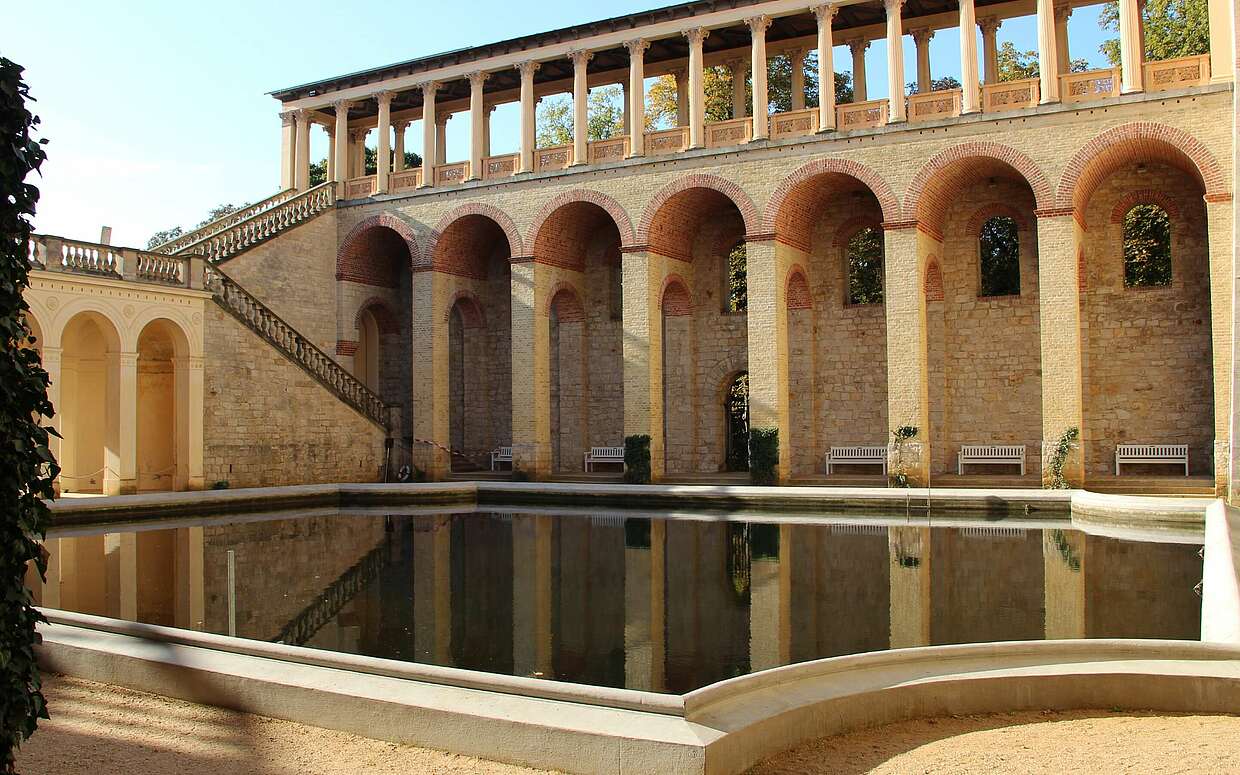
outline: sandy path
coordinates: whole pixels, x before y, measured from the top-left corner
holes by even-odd
[[[38,731],[22,748],[16,760],[23,775],[107,775],[130,772],[139,775],[309,775],[455,775],[459,773],[486,773],[490,775],[527,775],[541,771],[364,738],[289,722],[203,706],[65,677],[45,676],[45,690],[52,719],[40,723]]]
[[[916,720],[819,740],[769,759],[751,770],[752,775],[831,775],[945,773],[955,775],[1103,773],[1180,774],[1226,775],[1240,773],[1240,716],[1157,715],[1152,713],[1092,711],[1054,712],[1046,711]]]

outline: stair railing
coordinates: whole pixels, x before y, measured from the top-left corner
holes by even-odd
[[[178,248],[177,253],[194,253],[202,255],[212,262],[223,261],[243,250],[266,240],[333,207],[336,200],[336,185],[330,181],[296,195],[283,202]]]
[[[223,229],[253,217],[271,208],[290,200],[298,195],[298,189],[286,189],[268,198],[229,213],[189,232],[153,247],[152,252],[171,254],[179,252],[187,246]]]

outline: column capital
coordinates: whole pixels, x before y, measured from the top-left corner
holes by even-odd
[[[675,68],[669,71],[669,72],[678,83],[684,81],[688,74],[688,70],[685,68]]]
[[[580,67],[584,67],[594,58],[594,52],[587,50],[571,50],[567,55],[573,64],[574,68]]]
[[[978,19],[977,23],[983,33],[994,33],[1001,27],[1002,21],[998,16],[986,16]]]
[[[824,22],[831,22],[838,13],[840,7],[836,4],[829,3],[813,6],[811,10],[820,24]]]
[[[491,103],[487,104],[484,104],[483,110],[484,114],[488,115],[494,112],[499,105],[496,103]]]
[[[279,113],[282,125],[283,126],[289,126],[294,124],[296,113],[299,111],[291,110],[289,111],[283,111]]]
[[[531,76],[539,70],[542,64],[533,60],[525,60],[514,65],[514,68],[519,70],[522,76],[530,75]]]
[[[626,41],[622,44],[629,52],[631,56],[635,56],[644,55],[645,51],[648,50],[651,44],[647,39],[638,38],[633,40]]]
[[[803,61],[808,51],[803,48],[793,48],[782,51],[782,53],[786,56],[794,63],[798,61]]]
[[[433,95],[439,91],[442,86],[441,82],[432,80],[414,85],[414,88],[421,90],[424,96],[429,95]]]
[[[743,71],[747,68],[749,63],[748,60],[737,58],[733,58],[725,61],[725,66],[735,74]]]
[[[883,0],[883,4],[888,14],[896,13],[901,10],[906,1],[907,0]]]
[[[384,90],[375,93],[372,95],[376,101],[380,106],[386,105],[390,107],[392,101],[395,96],[395,92],[388,90]]]
[[[866,51],[870,46],[870,41],[862,38],[853,38],[845,41],[845,43],[850,49],[853,55],[856,56]]]
[[[451,119],[454,114],[445,112],[436,113],[435,121],[436,125],[442,127]]]
[[[682,31],[682,35],[688,40],[691,45],[700,45],[710,34],[710,30],[703,27],[697,27]]]
[[[1073,11],[1069,0],[1055,0],[1053,7],[1055,18],[1057,22],[1066,22],[1071,16]]]
[[[370,129],[358,128],[360,129],[353,129],[349,131],[349,138],[354,141],[360,141],[364,140]]]
[[[399,121],[393,121],[391,125],[394,131],[398,133],[404,132],[409,127],[412,122],[407,120],[401,120]]]
[[[355,104],[354,101],[341,99],[332,102],[332,107],[338,112],[352,108]]]
[[[919,27],[908,31],[917,46],[924,46],[934,37],[935,31],[928,27]]]
[[[485,84],[486,80],[490,77],[490,73],[482,71],[475,71],[465,75],[472,88],[480,88]]]
[[[768,15],[750,17],[745,19],[745,23],[749,28],[752,35],[764,34],[771,24],[773,19]]]

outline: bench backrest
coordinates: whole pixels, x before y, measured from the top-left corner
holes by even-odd
[[[962,445],[961,454],[966,457],[983,458],[1019,458],[1024,456],[1026,448],[1024,445]]]
[[[1185,457],[1188,452],[1188,445],[1154,445],[1132,444],[1119,444],[1117,448],[1117,454],[1121,457]]]
[[[496,452],[497,452],[497,457],[501,459],[512,459],[512,449],[511,445],[506,447],[499,447]]]
[[[882,459],[886,457],[888,449],[884,446],[850,446],[846,447],[830,447],[830,457],[833,459],[850,458],[855,459]]]
[[[591,448],[590,454],[591,458],[605,458],[624,459],[625,447],[597,446]]]

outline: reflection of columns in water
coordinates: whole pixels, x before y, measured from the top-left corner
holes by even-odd
[[[521,676],[539,675],[552,678],[552,549],[553,519],[547,516],[513,516],[513,644],[514,674]]]
[[[107,616],[133,621],[137,621],[137,537],[135,533],[109,533],[104,535],[104,555],[105,553]]]
[[[451,594],[450,571],[451,517],[437,516],[416,526],[413,534],[414,638],[415,659],[419,662],[451,666]]]
[[[1085,562],[1086,534],[1077,531],[1054,529],[1043,531],[1045,637],[1049,639],[1086,638],[1085,609]]]
[[[649,544],[633,546],[625,544],[625,630],[625,687],[636,690],[661,691],[664,685],[665,544],[666,524],[663,520],[649,520]],[[639,523],[647,520],[628,520]]]
[[[888,540],[890,564],[890,648],[898,648],[930,645],[930,621],[931,599],[930,572],[930,529],[921,527],[903,527],[891,526],[888,531]]]
[[[783,524],[776,526],[751,524],[750,607],[750,670],[754,672],[791,663],[791,565],[786,556],[786,547],[791,546],[791,525]],[[778,530],[779,542],[777,551],[759,556],[758,549],[762,542],[754,541],[754,532],[763,529]]]

